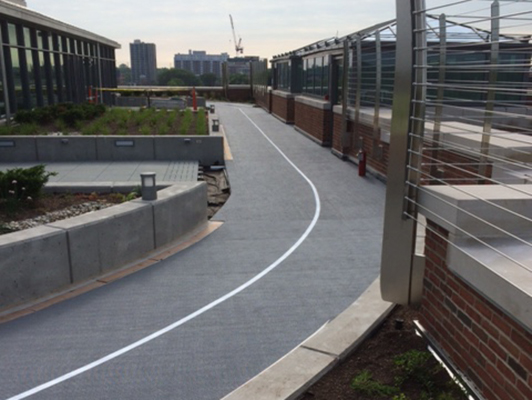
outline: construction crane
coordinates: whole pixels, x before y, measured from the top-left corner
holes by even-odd
[[[229,14],[231,25],[234,42],[236,54],[238,56],[239,52],[241,54],[243,54],[243,48],[241,45],[242,40],[239,36],[239,39],[237,43],[237,39],[234,26],[233,19],[231,14]]]

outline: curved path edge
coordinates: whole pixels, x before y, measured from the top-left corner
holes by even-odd
[[[328,322],[316,332],[284,357],[221,400],[295,400],[337,364],[355,350],[383,321],[396,306],[392,303],[382,300],[380,293],[380,278],[377,278],[365,292],[351,305],[334,319]]]

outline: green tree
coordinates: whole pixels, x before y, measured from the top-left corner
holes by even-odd
[[[158,77],[158,84],[161,86],[170,86],[169,82],[173,80],[173,84],[180,81],[185,86],[201,86],[202,83],[199,77],[188,71],[174,68],[168,69],[164,68],[159,71]]]
[[[205,73],[200,76],[202,82],[204,86],[216,86],[217,80],[218,80],[217,76],[213,73]]]
[[[229,79],[229,83],[232,84],[248,84],[250,83],[249,76],[244,74],[238,73],[239,74],[234,74],[230,75]]]
[[[117,69],[117,79],[119,83],[119,84],[128,85],[131,83],[131,68],[129,67],[125,64],[120,64],[118,68]]]
[[[186,86],[182,80],[178,78],[172,78],[167,82],[166,86],[178,86],[176,87],[182,86]]]

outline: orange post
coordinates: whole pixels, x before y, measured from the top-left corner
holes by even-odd
[[[195,87],[193,87],[192,92],[192,101],[193,111],[197,112],[197,103],[196,92]]]

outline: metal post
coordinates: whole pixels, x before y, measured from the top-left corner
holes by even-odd
[[[374,110],[373,131],[374,145],[380,138],[379,120],[380,114],[380,103],[382,80],[382,53],[380,35],[380,31],[377,30],[375,33],[375,53],[376,61],[375,72],[376,76],[375,87],[375,99]]]
[[[10,125],[11,117],[11,113],[9,100],[9,96],[7,84],[7,77],[5,61],[4,52],[4,47],[3,45],[4,41],[1,29],[0,32],[0,70],[2,82],[2,86],[4,95],[4,100],[6,116],[6,124]]]
[[[490,144],[490,138],[492,126],[493,113],[495,100],[495,86],[497,79],[497,74],[499,55],[500,10],[499,2],[496,0],[492,3],[491,10],[491,47],[490,58],[488,87],[486,99],[486,106],[484,118],[483,134],[482,134],[479,163],[478,171],[479,175],[488,177],[487,172],[487,167]]]
[[[414,47],[420,47],[414,43],[414,33],[416,29],[424,34],[425,25],[418,25],[425,19],[417,17],[417,13],[424,9],[424,0],[415,0],[408,2],[401,0],[396,0],[397,17],[396,68],[392,123],[385,212],[381,266],[381,295],[385,300],[401,304],[409,304],[415,301],[411,294],[417,290],[412,288],[413,264],[416,230],[416,221],[410,218],[405,218],[404,205],[405,187],[410,139],[414,75]]]
[[[358,125],[360,121],[361,96],[362,84],[362,46],[361,42],[362,42],[361,38],[357,36],[356,39],[356,75],[357,79],[356,86],[355,112],[355,123]]]
[[[101,45],[99,42],[97,45],[97,57],[98,73],[98,77],[99,87],[97,91],[99,92],[100,102],[104,104],[105,104],[103,97],[103,93],[102,89],[103,85],[102,80],[102,70],[101,49]]]
[[[417,216],[417,188],[420,182],[421,170],[422,165],[423,139],[425,128],[426,94],[427,80],[427,54],[426,29],[426,20],[424,12],[417,12],[414,16],[414,25],[416,28],[414,41],[414,91],[413,95],[415,100],[412,111],[411,135],[409,149],[411,150],[409,164],[412,167],[408,169],[407,178],[409,183],[407,187],[408,198],[405,202],[406,215]],[[424,8],[418,10],[424,10]]]
[[[349,59],[348,61],[349,53],[349,40],[350,39],[346,38],[343,44],[342,77],[342,122],[342,152],[351,146],[351,134],[347,131],[348,125],[348,81]]]
[[[432,157],[430,174],[433,178],[438,176],[438,168],[435,161],[438,159],[438,149],[440,146],[440,139],[441,123],[443,111],[444,89],[446,69],[447,50],[446,47],[446,18],[445,14],[441,14],[439,18],[439,30],[440,42],[438,84],[433,130],[433,137],[432,146],[437,149],[432,151]]]

